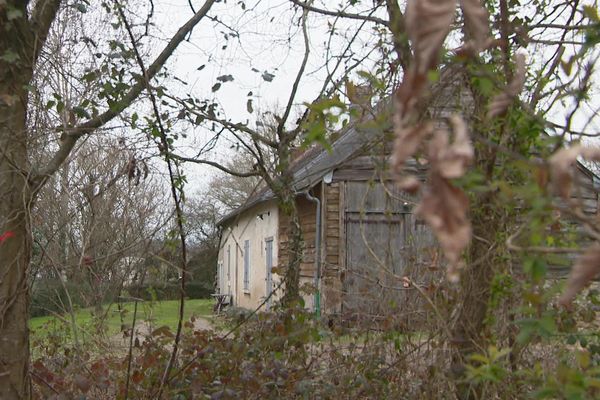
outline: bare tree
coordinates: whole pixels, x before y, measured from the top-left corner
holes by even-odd
[[[148,175],[148,166],[144,161],[136,158],[131,152],[109,138],[107,143],[101,138],[91,138],[81,146],[68,167],[63,167],[59,179],[53,179],[39,192],[33,213],[33,224],[35,231],[36,256],[33,261],[32,278],[37,279],[37,287],[43,287],[47,282],[40,278],[47,274],[69,285],[84,302],[85,306],[95,306],[99,309],[107,301],[117,296],[124,285],[130,284],[156,235],[163,234],[170,214],[163,206],[160,183]]]
[[[30,208],[38,191],[65,162],[80,139],[112,121],[124,110],[132,104],[147,87],[147,81],[153,79],[177,47],[208,12],[214,1],[208,0],[177,32],[148,67],[144,76],[123,76],[117,71],[115,78],[126,85],[110,86],[113,90],[103,96],[105,100],[93,107],[90,112],[62,102],[59,108],[71,107],[73,118],[69,118],[57,129],[60,133],[60,140],[56,143],[54,155],[32,165],[29,148],[31,133],[28,123],[30,91],[36,83],[35,78],[39,67],[44,64],[46,44],[49,33],[58,16],[70,7],[61,0],[10,1],[0,3],[0,23],[4,30],[0,43],[0,147],[2,151],[2,159],[0,163],[2,194],[0,210],[0,230],[13,236],[0,246],[0,258],[2,262],[0,287],[0,396],[8,398],[24,398],[27,392],[28,340],[27,317],[28,313],[27,270],[31,254],[31,231]],[[83,4],[80,12],[88,11]]]

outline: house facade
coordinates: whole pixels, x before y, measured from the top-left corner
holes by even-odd
[[[279,282],[279,276],[272,273],[278,253],[279,211],[275,200],[267,200],[232,216],[230,220],[221,222],[221,239],[218,260],[217,279],[219,293],[229,295],[233,305],[249,309],[258,307],[269,295]],[[264,306],[268,310],[273,301],[277,299],[278,293],[267,301]]]
[[[303,235],[304,249],[300,271],[305,307],[319,313],[342,315],[347,319],[357,315],[382,315],[392,308],[407,307],[417,310],[420,301],[403,278],[409,275],[416,281],[423,281],[418,272],[438,261],[438,249],[431,233],[421,221],[414,217],[415,198],[398,190],[387,169],[388,162],[385,129],[354,125],[343,131],[328,151],[320,147],[310,148],[292,164],[297,207]],[[229,294],[234,306],[252,309],[261,306],[268,310],[281,294],[280,282],[287,262],[287,219],[279,210],[272,191],[264,189],[252,197],[241,207],[220,220],[221,240],[218,261],[218,293]],[[416,174],[424,175],[424,169],[415,164],[408,167]],[[275,294],[265,302],[272,290]]]

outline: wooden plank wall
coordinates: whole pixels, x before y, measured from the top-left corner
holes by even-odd
[[[600,211],[598,208],[598,185],[600,182],[594,182],[594,176],[591,171],[587,170],[581,165],[578,165],[574,176],[574,181],[572,197],[579,208],[591,219],[600,220]],[[568,253],[564,254],[546,256],[549,260],[548,271],[550,278],[565,278],[571,270],[571,267],[579,255],[579,253]],[[571,217],[567,215],[561,215],[560,219],[566,232],[568,230],[575,233],[574,244],[583,250],[590,245],[592,241],[582,225]],[[557,196],[555,199],[555,204],[560,207],[567,207],[566,201]],[[561,236],[559,233],[554,235]]]
[[[316,221],[316,203],[310,201],[303,195],[299,195],[296,202],[298,210],[300,223],[303,235],[304,245],[303,259],[301,265],[301,277],[314,277],[315,269],[315,255]],[[282,213],[280,213],[279,222],[279,241],[278,264],[283,270],[288,264],[289,257],[288,250],[288,241],[289,219]],[[315,194],[315,197],[320,198],[321,196]]]
[[[324,224],[323,228],[322,281],[322,308],[325,313],[332,314],[336,314],[341,312],[342,304],[342,259],[344,252],[342,243],[343,223],[341,201],[341,193],[343,189],[343,182],[336,182],[323,185],[324,197],[323,207],[324,213],[323,218]]]

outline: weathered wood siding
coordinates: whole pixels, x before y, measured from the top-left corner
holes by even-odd
[[[429,228],[413,214],[416,198],[398,190],[392,181],[347,181],[345,185],[343,223],[344,221],[344,245],[346,252],[342,277],[343,294],[342,309],[345,318],[354,319],[375,319],[383,316],[396,315],[407,322],[419,320],[424,310],[421,298],[412,285],[405,285],[404,277],[421,284],[428,279],[427,271],[437,259],[438,247]]]
[[[599,220],[600,216],[598,205],[598,195],[600,183],[593,173],[579,163],[575,172],[572,199],[576,205],[586,215],[592,220],[594,219]],[[561,240],[565,240],[567,234],[574,235],[570,239],[573,243],[572,247],[578,247],[584,250],[592,242],[583,225],[572,217],[566,214],[561,214],[559,220],[561,223],[561,230],[553,233]],[[564,278],[570,271],[572,266],[579,254],[579,253],[556,254],[545,256],[549,261],[548,266],[548,270],[550,278]],[[565,201],[557,195],[554,202],[560,207],[572,208],[572,205],[567,205]]]
[[[336,314],[342,312],[342,294],[343,290],[341,277],[342,275],[342,258],[345,253],[344,248],[341,242],[343,227],[343,210],[341,206],[343,186],[344,182],[334,182],[323,186],[324,197],[323,206],[323,230],[322,279],[321,283],[322,301],[322,308],[325,313]]]
[[[300,195],[296,199],[297,208],[304,242],[304,251],[301,266],[301,277],[314,277],[315,271],[315,249],[316,227],[316,203],[309,201],[304,195]],[[280,211],[279,226],[279,244],[278,265],[284,268],[288,265],[289,256],[288,251],[288,247],[289,218]],[[320,198],[320,195],[315,195],[315,197]]]

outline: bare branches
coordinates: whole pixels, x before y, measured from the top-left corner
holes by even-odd
[[[284,141],[284,129],[292,107],[297,91],[299,85],[305,70],[310,52],[310,47],[306,21],[307,23],[308,10],[305,9],[302,16],[302,30],[305,50],[303,59],[299,70],[296,76],[284,113],[277,127],[277,134],[280,141]]]
[[[54,173],[62,164],[66,159],[80,137],[90,133],[111,121],[134,102],[146,87],[146,83],[144,79],[139,79],[124,96],[122,100],[115,104],[108,110],[101,114],[77,126],[56,129],[63,132],[63,136],[58,150],[45,167],[33,172],[31,180],[34,188],[44,183],[50,175]],[[148,82],[156,75],[186,36],[203,18],[209,11],[215,0],[206,0],[201,9],[189,20],[181,27],[146,71],[145,78]]]
[[[227,168],[223,164],[213,161],[195,158],[182,156],[170,153],[169,157],[185,162],[189,162],[193,163],[198,164],[208,165],[218,169],[230,175],[241,177],[245,177],[260,176],[260,174],[256,171],[247,172],[237,171]]]
[[[187,271],[187,253],[186,236],[184,228],[182,204],[182,199],[179,195],[177,181],[180,181],[181,177],[177,166],[173,164],[169,155],[169,143],[162,122],[155,95],[150,86],[150,77],[139,52],[132,29],[118,0],[114,0],[121,18],[129,35],[135,56],[144,78],[144,87],[149,93],[156,122],[158,126],[160,135],[160,139],[165,156],[169,176],[171,193],[174,203],[176,216],[176,220],[181,246],[181,263],[180,276],[181,292],[180,296],[178,321],[176,334],[171,355],[162,377],[158,394],[159,400],[162,396],[162,392],[177,356],[182,332],[184,314],[185,298],[185,290]]]
[[[185,108],[185,110],[194,115],[217,123],[229,130],[242,132],[249,135],[254,140],[273,148],[277,148],[277,143],[271,140],[245,125],[246,124],[236,123],[219,118],[214,115],[207,113],[203,113],[192,107],[185,101],[165,93],[164,96],[176,102]]]
[[[389,22],[379,18],[371,16],[366,16],[358,14],[347,13],[342,11],[332,11],[319,8],[313,6],[305,2],[298,0],[289,0],[294,4],[301,7],[306,10],[324,15],[339,17],[344,18],[357,20],[368,21],[383,25],[388,26]]]

